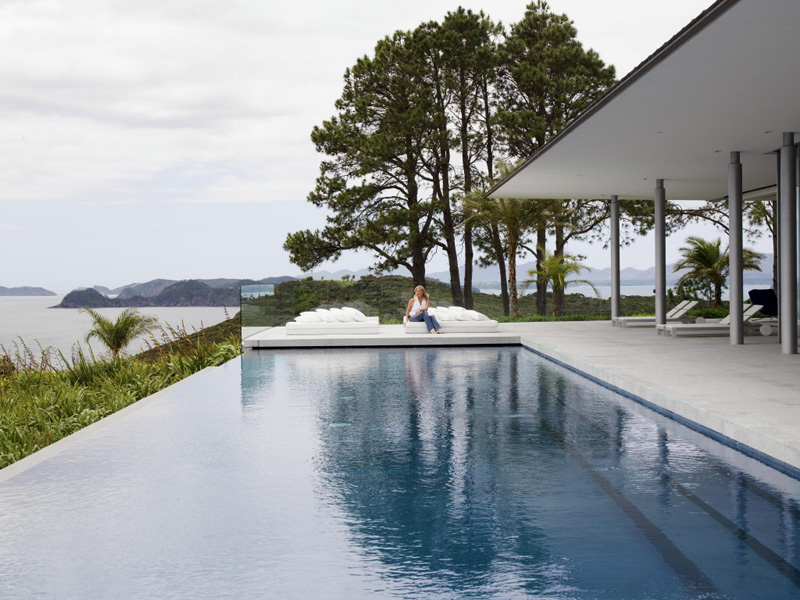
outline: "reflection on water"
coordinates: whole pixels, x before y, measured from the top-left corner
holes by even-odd
[[[274,418],[276,405],[289,406],[308,429],[295,436],[309,452],[316,511],[345,532],[349,568],[326,573],[327,579],[350,582],[354,597],[451,598],[522,597],[561,598],[757,598],[768,588],[770,598],[794,598],[800,593],[800,515],[798,482],[776,473],[523,350],[491,349],[301,351],[252,353],[242,359],[244,419],[256,422]]]

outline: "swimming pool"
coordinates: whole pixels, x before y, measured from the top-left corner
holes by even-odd
[[[243,366],[244,410],[281,416],[282,427],[299,428],[290,439],[306,439],[305,470],[317,506],[348,540],[342,551],[361,566],[340,571],[364,596],[452,598],[796,598],[800,593],[800,490],[799,483],[520,348],[462,350],[408,350],[266,353],[246,357]]]
[[[525,350],[502,348],[258,351],[184,382],[69,448],[0,484],[0,589],[2,598],[420,598],[677,599],[700,598],[797,598],[800,591],[800,483]]]

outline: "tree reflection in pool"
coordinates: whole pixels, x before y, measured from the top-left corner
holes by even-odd
[[[339,531],[344,539],[326,549],[338,556],[304,565],[300,554],[291,569],[322,569],[334,589],[347,589],[351,597],[439,598],[795,598],[800,594],[800,488],[798,482],[525,350],[507,348],[262,351],[242,357],[244,415],[261,435],[271,435],[275,445],[265,458],[294,457],[293,481],[305,480],[313,491],[313,518],[321,530]]]

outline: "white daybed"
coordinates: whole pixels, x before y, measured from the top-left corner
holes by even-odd
[[[441,333],[496,333],[498,329],[498,322],[490,319],[484,315],[475,311],[467,310],[460,307],[429,308],[429,314],[436,317],[441,327]],[[423,320],[419,322],[405,322],[405,334],[428,334],[427,327]]]
[[[379,317],[368,317],[356,309],[344,307],[343,308],[321,309],[301,313],[294,321],[286,324],[286,335],[339,335],[362,334],[379,334]]]

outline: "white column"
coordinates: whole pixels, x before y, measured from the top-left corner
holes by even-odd
[[[797,354],[797,220],[796,197],[796,156],[793,133],[784,133],[782,146],[780,152],[780,186],[779,199],[780,233],[779,250],[780,258],[779,287],[780,291],[779,324],[782,350],[782,354]]]
[[[610,205],[610,240],[611,262],[611,315],[612,319],[616,318],[620,316],[621,297],[620,292],[620,211],[618,197],[617,195],[612,195]]]
[[[655,267],[656,271],[655,294],[656,324],[666,324],[666,198],[665,190],[662,179],[657,179],[654,197],[655,247]]]
[[[744,329],[742,317],[743,309],[743,238],[742,215],[742,169],[739,152],[731,152],[728,170],[729,236],[729,278],[730,300],[730,345],[739,345],[744,343]]]

